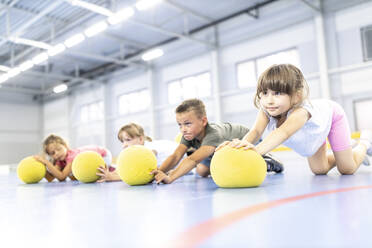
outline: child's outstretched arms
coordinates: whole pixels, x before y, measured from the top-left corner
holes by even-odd
[[[102,177],[96,182],[106,182],[115,181],[119,181],[121,180],[119,175],[118,175],[116,170],[111,172],[110,172],[108,167],[101,166],[97,169],[101,172],[97,172],[96,175]]]
[[[38,161],[44,164],[48,170],[49,173],[60,181],[64,181],[71,173],[72,171],[71,167],[72,165],[73,164],[69,163],[64,167],[62,171],[57,168],[58,167],[54,165],[49,161],[41,156],[37,155],[35,155],[34,158]],[[48,173],[48,177],[47,180],[50,181],[48,180],[52,181],[52,180]]]
[[[151,172],[151,174],[155,175],[155,177],[156,183],[160,183],[162,182],[166,184],[171,183],[180,177],[186,174],[194,168],[199,163],[204,159],[213,154],[215,150],[216,146],[202,146],[198,149],[191,155],[182,160],[180,164],[170,173],[168,175],[164,173],[161,169],[161,167],[158,169]],[[186,151],[186,146],[184,146],[185,148],[185,153]]]

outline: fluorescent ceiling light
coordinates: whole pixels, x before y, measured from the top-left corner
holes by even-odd
[[[9,79],[9,76],[6,74],[2,74],[4,75],[0,75],[0,83],[3,83]]]
[[[49,49],[52,47],[48,44],[43,42],[37,41],[21,38],[16,37],[12,37],[8,39],[13,42],[18,44],[22,44],[26,45],[40,48],[45,49]]]
[[[0,71],[8,72],[10,69],[10,68],[6,66],[0,65]]]
[[[101,14],[101,15],[110,16],[113,14],[110,10],[105,8],[98,5],[83,1],[77,0],[70,0],[69,2],[73,5],[81,7],[89,10],[93,12]]]
[[[107,21],[112,25],[118,24],[119,23],[129,18],[134,15],[134,11],[133,8],[129,7],[128,7],[121,10],[108,18]]]
[[[56,85],[53,89],[53,92],[57,94],[63,92],[67,90],[68,86],[65,84],[61,84],[57,86]]]
[[[103,21],[93,25],[85,30],[84,32],[87,37],[91,37],[101,32],[103,32],[106,28],[107,30],[108,24],[105,22],[107,21]]]
[[[77,34],[71,37],[66,40],[65,39],[64,45],[69,48],[70,48],[80,43],[85,40],[85,36],[83,34],[79,33],[80,34]]]
[[[30,60],[27,61],[19,65],[19,69],[22,71],[26,71],[33,67],[34,65],[34,63]]]
[[[21,70],[17,67],[14,68],[13,67],[10,71],[9,70],[7,74],[9,78],[11,78],[17,76],[19,73],[20,75]]]
[[[164,53],[162,49],[155,49],[151,50],[143,54],[141,58],[145,61],[153,60],[154,59],[162,56]]]
[[[139,1],[135,4],[135,5],[137,9],[137,10],[141,11],[146,10],[160,3],[161,2],[163,1],[161,0],[141,0]]]
[[[48,58],[48,54],[46,52],[42,52],[44,53],[41,53],[32,58],[32,62],[36,65],[40,64],[47,60]]]
[[[49,56],[54,56],[64,51],[67,48],[61,43],[59,44],[58,44],[51,48],[47,51]]]

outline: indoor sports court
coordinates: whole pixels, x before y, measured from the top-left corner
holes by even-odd
[[[372,139],[368,135],[372,127],[372,10],[372,0],[199,0],[0,0],[0,247],[294,247],[372,247],[372,240],[370,236],[372,191]],[[299,113],[276,99],[292,99],[290,94],[270,87],[262,95],[257,87],[269,75],[267,69],[280,64],[290,64],[300,71],[308,88],[308,104],[299,105],[309,113],[302,127],[281,140],[273,134],[287,129],[289,116]],[[239,156],[248,152],[238,149],[240,153],[226,153],[227,149],[213,150],[224,141],[238,139],[244,147],[255,143],[251,158]],[[345,121],[346,148],[336,150],[340,137],[327,134],[340,132],[336,124],[340,115]],[[267,118],[267,127],[256,144],[250,136],[262,122],[256,121],[261,111]],[[325,104],[318,108],[316,104],[319,98],[331,100],[341,107],[342,113],[336,117],[335,110]],[[204,112],[192,105],[192,111],[183,103],[197,98]],[[316,140],[321,140],[309,159],[299,154],[312,149]],[[263,160],[261,155],[268,151],[275,157]],[[225,161],[217,163],[217,154],[225,154]],[[259,95],[260,111],[253,103]],[[324,168],[323,164],[338,164],[333,168]],[[325,156],[325,152],[336,154],[334,159]],[[280,107],[270,107],[269,99]],[[301,122],[296,119],[291,130]],[[263,96],[273,94],[270,99]]]

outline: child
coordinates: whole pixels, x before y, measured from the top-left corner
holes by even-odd
[[[345,112],[339,104],[330,100],[323,99],[308,101],[308,86],[301,71],[293,65],[287,64],[270,66],[259,78],[254,102],[259,111],[254,126],[241,141],[224,142],[218,149],[226,145],[238,148],[254,149],[261,154],[265,154],[281,144],[288,146],[301,155],[307,157],[310,168],[315,175],[327,174],[335,165],[341,174],[353,174],[359,167],[366,155],[367,150],[372,155],[371,142],[372,136],[371,132],[362,132],[360,142],[352,149],[350,131]],[[257,145],[253,145],[262,135],[266,127],[270,134]],[[327,155],[326,137],[328,137],[333,153]]]
[[[249,130],[246,126],[227,123],[221,124],[209,124],[206,114],[205,107],[202,101],[197,99],[191,99],[183,101],[176,109],[176,118],[181,132],[183,136],[180,143],[174,153],[166,159],[159,169],[153,171],[152,174],[154,174],[156,182],[171,183],[180,177],[186,174],[195,167],[198,174],[203,177],[206,177],[211,173],[209,168],[211,160],[217,146],[227,140],[240,139],[244,137]],[[190,146],[196,149],[191,155],[182,160],[178,167],[167,175],[166,173],[172,169],[176,165],[177,165]],[[269,168],[269,171],[274,170],[280,173],[283,169],[280,163],[279,163],[274,160],[275,168]]]
[[[144,129],[139,125],[135,123],[129,123],[121,128],[118,133],[118,138],[122,145],[123,149],[133,145],[143,145],[148,148],[151,149],[156,156],[158,165],[159,166],[163,163],[166,158],[171,155],[178,145],[175,141],[163,140],[153,140],[149,137],[144,134]],[[100,167],[100,173],[97,173],[97,175],[102,177],[97,182],[112,181],[117,181],[121,180],[119,176],[116,171],[111,172],[104,168]]]
[[[72,171],[71,167],[74,159],[78,154],[84,151],[94,151],[98,153],[104,158],[105,164],[109,167],[111,164],[112,156],[110,151],[104,148],[96,146],[89,146],[81,147],[77,149],[70,149],[65,141],[60,137],[56,135],[51,134],[44,140],[43,145],[43,152],[51,158],[51,162],[43,157],[35,154],[34,158],[45,165],[47,169],[47,172],[45,178],[50,182],[56,178],[60,181],[64,181],[68,176],[72,181],[77,179],[72,175]]]

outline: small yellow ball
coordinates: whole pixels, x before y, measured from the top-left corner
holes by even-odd
[[[263,182],[266,176],[267,168],[266,163],[260,154],[253,150],[238,149],[226,146],[216,152],[212,158],[210,167],[211,175],[215,183],[220,187],[228,188],[251,187],[257,187]]]
[[[86,151],[78,154],[75,158],[72,163],[72,172],[75,178],[82,182],[87,183],[94,182],[98,180],[99,178],[100,177],[95,174],[100,171],[97,169],[101,166],[105,166],[105,163],[101,155],[96,152],[92,151]]]
[[[157,169],[157,160],[155,154],[149,149],[143,146],[139,145],[133,145],[123,150],[119,155],[117,162],[118,168],[117,168],[119,176],[123,181],[129,185],[143,185],[149,183],[154,177],[153,175],[149,175],[151,171]]]
[[[17,174],[20,180],[28,184],[33,183],[37,183],[45,177],[46,171],[45,165],[35,159],[31,156],[29,156],[20,161],[20,162],[17,167]]]

